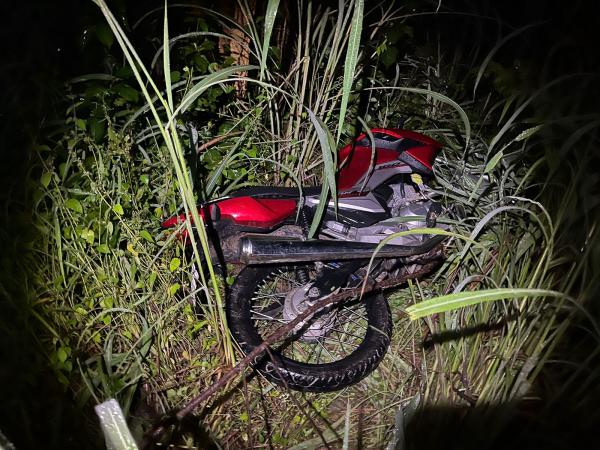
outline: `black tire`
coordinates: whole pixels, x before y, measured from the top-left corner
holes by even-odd
[[[354,319],[350,320],[358,325],[351,330],[363,330],[364,336],[357,336],[355,331],[352,335],[357,341],[352,344],[342,342],[341,337],[343,332],[335,328],[329,332],[338,334],[338,349],[355,345],[354,349],[336,360],[328,349],[331,362],[320,363],[321,354],[325,347],[333,344],[326,342],[330,337],[324,337],[319,341],[321,348],[315,362],[310,362],[311,356],[308,357],[309,362],[303,362],[286,356],[287,351],[283,345],[275,344],[270,349],[270,355],[266,354],[255,362],[254,367],[269,379],[280,385],[301,391],[324,392],[334,391],[358,382],[372,372],[382,360],[389,345],[392,328],[391,316],[387,301],[382,294],[365,295],[361,301],[347,302],[338,306],[348,318],[358,307],[364,315],[360,317],[362,327],[358,328],[359,323]],[[253,308],[256,293],[271,279],[283,270],[296,274],[298,280],[306,282],[307,270],[305,266],[250,266],[243,269],[239,274],[231,290],[227,303],[227,319],[232,335],[246,355],[263,342],[263,338],[270,334],[262,331],[262,336],[255,321],[257,310]],[[285,341],[292,346],[302,346],[295,336],[292,343]],[[333,322],[337,326],[348,327],[340,322]],[[283,305],[282,300],[277,300],[279,305]],[[311,342],[301,344],[307,347]]]

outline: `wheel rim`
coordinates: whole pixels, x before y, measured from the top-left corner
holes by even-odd
[[[369,326],[365,302],[354,299],[333,306],[331,310],[315,314],[311,321],[300,328],[298,327],[287,336],[272,344],[273,348],[277,349],[282,356],[302,364],[319,365],[331,363],[342,360],[356,351],[365,339]],[[291,318],[284,315],[285,302],[290,293],[304,287],[301,279],[315,280],[315,270],[311,267],[284,267],[272,272],[258,284],[251,297],[251,316],[252,324],[263,340],[281,326],[286,324]],[[320,327],[328,327],[316,333],[319,337],[310,331]]]

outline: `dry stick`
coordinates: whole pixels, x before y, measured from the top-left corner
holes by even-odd
[[[246,425],[247,426],[248,442],[249,448],[254,448],[254,436],[251,429],[251,420],[250,422],[251,413],[248,398],[247,380],[246,377],[243,377],[243,391],[244,403],[247,416],[248,414],[248,419]]]
[[[280,378],[284,384],[286,389],[290,391],[289,394],[293,402],[296,406],[309,421],[311,425],[316,432],[317,433],[328,450],[330,450],[330,447],[327,442],[323,434],[313,419],[300,404],[289,387],[287,382],[284,376],[281,376],[281,370],[276,361],[270,349],[268,346],[266,350],[276,370],[279,374]]]
[[[285,335],[302,322],[324,307],[331,305],[360,294],[361,287],[333,294],[323,299],[307,309],[291,321],[280,327],[265,339],[261,344],[256,347],[218,380],[196,397],[190,401],[187,405],[177,412],[175,418],[180,421],[193,412],[199,405],[207,400],[228,382],[237,375],[250,364],[255,359],[264,353],[270,345]],[[416,278],[429,272],[437,264],[437,260],[424,265],[422,269],[399,278],[395,278],[379,284],[376,289],[382,289],[399,285],[403,283],[409,279]],[[160,425],[148,431],[148,436],[153,439],[158,439],[165,430],[164,425]],[[363,293],[368,293],[375,290],[375,283],[371,282]]]
[[[214,394],[220,388],[228,382],[232,378],[240,372],[256,358],[266,351],[269,345],[280,339],[298,325],[319,310],[329,305],[340,301],[352,295],[352,293],[341,292],[343,293],[334,294],[316,303],[312,306],[308,308],[294,319],[279,328],[249,353],[234,367],[221,378],[202,393],[191,401],[176,414],[177,419],[181,419],[192,412],[198,406]]]
[[[201,145],[197,148],[197,154],[199,154],[203,151],[212,146],[230,137],[242,135],[244,132],[240,131],[238,132],[234,132],[219,136],[216,137]]]

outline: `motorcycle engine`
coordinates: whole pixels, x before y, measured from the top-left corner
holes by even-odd
[[[407,183],[389,184],[392,194],[388,200],[387,205],[391,213],[389,218],[369,226],[361,227],[355,227],[336,221],[329,220],[324,223],[323,234],[338,239],[376,244],[392,234],[417,228],[433,227],[437,226],[435,220],[441,209],[439,205],[424,195],[422,191]],[[414,246],[421,245],[430,235],[413,234],[394,238],[387,242],[391,245],[397,245]],[[349,203],[347,197],[345,203]]]

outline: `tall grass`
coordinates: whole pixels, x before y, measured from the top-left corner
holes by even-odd
[[[555,179],[539,185],[540,172],[547,170],[549,157],[530,158],[533,147],[555,145],[542,134],[545,124],[531,117],[531,106],[566,79],[552,80],[535,92],[504,98],[485,85],[486,71],[498,46],[468,76],[445,59],[405,57],[386,70],[381,67],[392,28],[413,17],[399,8],[366,5],[360,0],[341,2],[337,10],[309,1],[295,4],[299,24],[285,58],[278,58],[271,41],[278,21],[278,1],[268,1],[264,23],[256,22],[244,2],[239,3],[251,22],[241,31],[250,38],[251,66],[215,66],[210,73],[172,82],[175,47],[191,37],[211,38],[209,33],[170,36],[167,3],[163,10],[161,48],[163,81],[156,80],[103,0],[94,0],[109,24],[136,79],[145,104],[124,119],[111,117],[107,142],[98,144],[87,137],[74,105],[56,157],[47,148],[40,152],[44,166],[39,182],[38,224],[44,238],[40,243],[39,318],[48,331],[56,375],[78,395],[82,404],[118,397],[126,414],[158,416],[180,405],[212,381],[235,359],[223,312],[223,282],[216,274],[210,258],[209,241],[195,205],[246,185],[272,183],[298,186],[323,184],[321,207],[336,196],[337,147],[366,126],[393,126],[400,116],[408,117],[406,126],[438,138],[445,146],[435,166],[435,195],[453,214],[444,264],[427,280],[413,282],[390,297],[393,311],[407,310],[416,317],[428,314],[423,322],[413,323],[399,317],[391,350],[378,372],[352,389],[326,396],[304,396],[275,390],[262,380],[251,383],[225,407],[218,404],[205,411],[204,424],[224,439],[229,439],[224,427],[243,430],[231,446],[261,442],[303,448],[319,445],[322,439],[347,445],[361,433],[374,447],[389,439],[397,408],[445,402],[489,405],[522,398],[535,382],[569,323],[586,315],[581,311],[593,276],[595,219],[585,217],[586,237],[575,252],[566,245],[576,212],[577,185],[561,193],[556,204],[547,205]],[[223,104],[213,116],[224,124],[220,128],[197,122],[189,134],[183,125],[194,118],[194,108],[204,97],[241,79],[249,85],[249,95]],[[159,219],[180,210],[190,217],[185,223],[194,251],[194,261],[188,261],[174,236],[159,232]],[[201,319],[193,313],[191,302],[200,290],[207,298]],[[195,134],[203,141],[225,137],[197,156]],[[187,5],[233,27],[221,14]],[[198,270],[197,292],[190,291],[193,266]],[[322,208],[310,227],[311,236],[317,233]],[[577,143],[576,136],[560,150],[567,155]],[[191,168],[189,161],[199,164],[200,178]],[[508,34],[499,45],[528,29]],[[597,334],[594,323],[587,323],[590,333]],[[453,83],[462,76],[470,85]],[[258,432],[268,423],[272,432]],[[593,130],[583,126],[580,136]],[[256,413],[261,406],[273,411]],[[360,429],[359,421],[373,428]]]
[[[211,84],[226,81],[233,72],[231,68],[222,69],[208,76],[193,86],[181,100],[180,104],[175,106],[173,99],[171,73],[167,5],[165,1],[163,48],[163,64],[166,98],[157,86],[119,24],[110,11],[104,1],[100,0],[95,2],[100,8],[119,43],[136,78],[169,153],[179,187],[184,211],[187,217],[186,226],[201,280],[208,297],[206,314],[222,346],[226,361],[234,361],[233,347],[226,326],[222,298],[210,256],[208,239],[204,226],[204,222],[197,211],[197,201],[186,162],[180,136],[176,125],[177,115],[206,90]],[[197,225],[199,241],[197,243],[191,220]],[[156,98],[152,97],[146,85],[149,85]],[[163,118],[159,113],[158,104],[164,112]],[[201,255],[205,255],[206,267],[201,260]],[[203,272],[207,266],[209,277]],[[207,289],[209,282],[213,290]],[[245,68],[235,68],[235,72]]]

